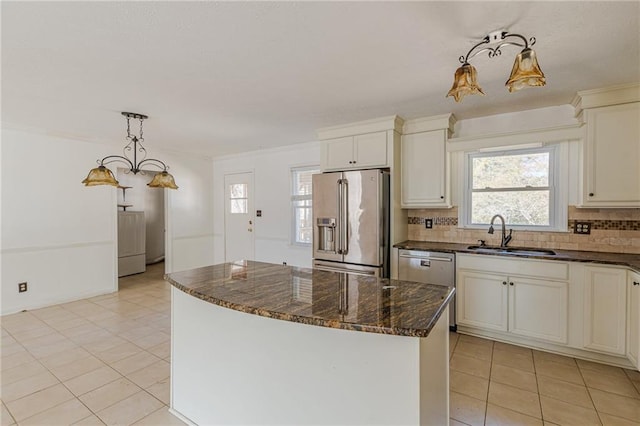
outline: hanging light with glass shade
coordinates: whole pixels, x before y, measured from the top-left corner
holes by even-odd
[[[484,94],[477,81],[477,70],[468,63],[470,59],[483,52],[487,52],[490,59],[502,55],[501,48],[505,46],[516,46],[525,48],[516,56],[510,77],[505,84],[510,93],[528,87],[537,87],[546,85],[546,78],[539,66],[535,52],[529,47],[534,45],[536,41],[534,36],[528,40],[520,34],[512,34],[501,30],[492,32],[480,42],[473,46],[465,56],[460,56],[459,61],[463,64],[455,72],[453,85],[446,97],[453,96],[456,102],[460,102],[464,96],[472,94]],[[523,43],[503,40],[513,37],[521,39]],[[481,47],[492,43],[499,43],[494,47]]]
[[[91,170],[88,175],[82,182],[86,186],[108,185],[115,186],[119,185],[111,170],[104,165],[116,162],[125,164],[128,168],[127,172],[138,173],[144,174],[145,172],[142,167],[149,166],[153,166],[161,169],[147,185],[154,188],[163,188],[178,189],[175,183],[174,177],[168,171],[169,167],[163,162],[159,160],[151,158],[146,158],[147,152],[143,145],[144,140],[143,133],[143,121],[149,117],[142,114],[127,112],[122,112],[122,115],[126,117],[127,125],[127,144],[123,150],[124,156],[118,155],[111,155],[97,161],[98,167]],[[130,122],[131,119],[137,119],[140,123],[140,129],[138,137],[131,133]],[[134,159],[130,159],[127,153],[132,153]],[[142,158],[138,161],[139,154]]]

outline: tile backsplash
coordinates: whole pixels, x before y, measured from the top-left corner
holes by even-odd
[[[580,209],[569,205],[568,214],[567,232],[514,231],[511,246],[520,246],[559,249],[629,253],[640,254],[640,209]],[[500,232],[496,232],[492,235],[488,234],[486,229],[466,229],[458,228],[458,208],[449,209],[428,209],[410,210],[408,214],[408,239],[420,241],[453,242],[460,243],[475,244],[481,239],[490,245],[500,245]],[[574,225],[575,221],[588,222],[591,226],[591,233],[587,235],[574,233]],[[433,228],[425,229],[425,219],[433,219]]]

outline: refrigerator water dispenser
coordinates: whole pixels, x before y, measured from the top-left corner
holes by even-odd
[[[325,252],[336,252],[335,241],[336,218],[317,218],[318,236],[319,234],[317,250]]]

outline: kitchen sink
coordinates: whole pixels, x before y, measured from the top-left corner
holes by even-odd
[[[478,252],[493,253],[516,254],[534,256],[547,256],[556,254],[553,250],[533,248],[513,247],[503,247],[481,246],[476,245],[467,247],[469,250],[473,250]]]

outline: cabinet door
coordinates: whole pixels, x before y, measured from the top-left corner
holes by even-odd
[[[353,167],[360,168],[385,167],[388,165],[387,158],[387,133],[383,131],[384,132],[380,132],[358,135],[353,137],[354,162]]]
[[[620,269],[590,266],[585,266],[584,301],[584,347],[591,350],[620,355],[625,355],[625,346],[626,334],[625,330],[626,316],[626,270]]]
[[[324,141],[322,146],[323,156],[323,170],[347,170],[355,167],[353,163],[354,159],[353,150],[353,136],[340,138]]]
[[[638,122],[640,115],[640,102],[586,110],[587,131],[584,158],[584,176],[585,180],[583,197],[585,205],[617,207],[640,207],[640,126]]]
[[[448,202],[446,191],[446,169],[445,130],[435,131],[404,135],[401,142],[401,153],[402,175],[401,183],[402,191],[402,207],[438,207],[447,206]]]
[[[640,274],[630,272],[627,289],[628,289],[628,319],[627,342],[627,356],[634,366],[640,370]]]
[[[507,279],[503,276],[476,273],[467,271],[459,270],[457,276],[457,324],[471,326],[490,330],[507,331]]]
[[[509,329],[511,333],[556,343],[567,344],[568,299],[567,298],[568,286],[566,282],[559,282],[518,278],[519,279],[509,278]]]

